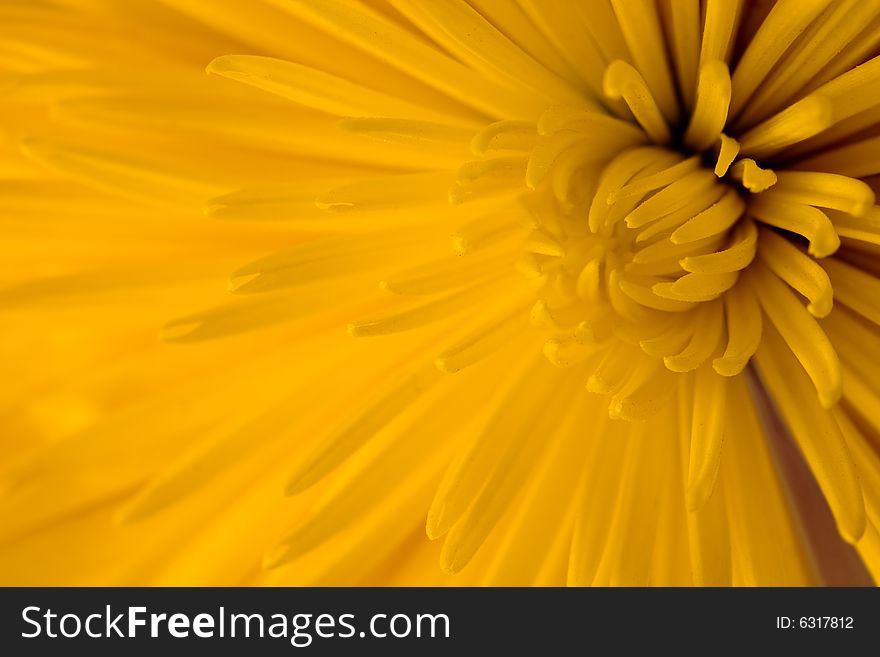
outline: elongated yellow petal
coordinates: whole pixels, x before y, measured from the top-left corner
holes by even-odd
[[[698,314],[701,325],[700,330],[695,332],[685,348],[679,353],[665,357],[664,362],[669,369],[676,372],[688,372],[696,369],[709,358],[719,347],[719,342],[723,335],[724,325],[724,314],[720,302],[704,303]]]
[[[739,275],[737,271],[722,271],[706,273],[699,272],[687,274],[670,283],[666,282],[656,284],[651,288],[655,294],[666,299],[688,302],[694,302],[709,301],[717,298],[736,283]]]
[[[773,273],[761,263],[756,263],[754,270],[755,279],[753,284],[765,313],[808,374],[815,387],[822,406],[828,409],[838,402],[842,393],[842,379],[839,360],[833,346],[814,318],[804,308],[791,290]]]
[[[367,404],[325,440],[321,446],[304,460],[290,477],[287,488],[287,495],[293,495],[306,489],[336,467],[374,434],[397,416],[401,410],[413,403],[436,383],[442,375],[431,365],[416,371],[389,389],[378,394],[376,398]]]
[[[741,279],[724,297],[728,342],[723,355],[712,362],[716,372],[724,376],[734,376],[740,373],[751,358],[760,344],[762,333],[762,312],[754,293],[749,287],[749,283]]]
[[[673,232],[669,239],[675,244],[683,244],[692,242],[721,233],[734,224],[741,217],[746,205],[734,190],[726,190],[719,200],[687,221]]]
[[[717,177],[723,177],[727,172],[742,148],[736,139],[722,133],[719,137],[717,160],[714,168],[714,172]]]
[[[798,171],[780,173],[776,184],[770,192],[768,197],[800,204],[812,205],[841,211],[856,217],[864,217],[874,207],[875,197],[873,189],[863,182],[854,178],[828,173]]]
[[[732,79],[733,99],[730,113],[735,117],[746,104],[758,88],[761,83],[792,42],[805,30],[809,23],[821,14],[832,0],[782,0],[774,6],[743,54],[735,69]]]
[[[667,124],[645,81],[636,69],[622,60],[617,60],[610,64],[606,70],[603,85],[605,95],[612,100],[623,99],[627,104],[639,123],[654,143],[661,144],[667,143],[671,137]]]
[[[698,199],[705,209],[712,205],[718,198],[719,193],[723,191],[717,183],[715,176],[711,172],[704,170],[697,170],[677,180],[643,202],[627,215],[625,221],[630,228],[638,228],[652,221],[666,216]],[[686,189],[690,194],[684,194]]]
[[[699,158],[691,157],[657,173],[639,178],[608,194],[606,201],[608,205],[612,205],[623,199],[643,196],[649,192],[663,188],[679,180],[688,174],[699,169]]]
[[[651,544],[657,529],[658,518],[656,514],[646,514],[644,510],[650,499],[649,490],[661,489],[667,467],[655,468],[657,462],[670,463],[675,456],[667,450],[659,449],[660,442],[640,442],[646,437],[644,424],[637,423],[632,426],[626,439],[626,455],[619,473],[622,482],[617,494],[602,556],[598,563],[593,585],[602,586],[648,585],[651,581],[652,552],[637,548],[638,544]],[[633,485],[637,481],[645,482],[646,486]]]
[[[786,54],[757,91],[742,115],[742,123],[749,123],[755,117],[765,116],[778,110],[805,86],[807,82],[837,56],[880,12],[880,4],[874,0],[845,0],[839,3],[833,3],[819,21],[815,20],[804,33],[798,45]]]
[[[717,273],[739,271],[748,266],[754,258],[757,249],[758,231],[754,223],[749,220],[739,223],[732,239],[732,243],[728,248],[709,254],[685,257],[681,261],[682,268],[686,271],[694,273]]]
[[[572,87],[526,54],[475,10],[462,0],[452,0],[442,3],[414,4],[394,0],[395,7],[418,25],[435,40],[468,63],[515,88],[524,87],[540,97],[548,97],[559,103],[590,107],[594,104],[583,95],[578,94]]]
[[[486,474],[494,470],[503,448],[512,435],[528,434],[533,422],[537,420],[537,410],[544,398],[533,394],[530,385],[537,381],[546,381],[548,374],[555,370],[541,359],[528,362],[517,370],[529,377],[514,379],[501,394],[499,405],[489,422],[468,448],[461,453],[448,469],[438,489],[428,514],[426,530],[429,538],[436,538],[446,533],[464,514],[482,488]],[[515,454],[509,453],[505,458],[512,459]]]
[[[673,391],[673,374],[658,361],[643,358],[630,380],[614,395],[609,407],[609,415],[614,419],[621,419],[631,421],[640,421],[657,415],[668,401]]]
[[[434,362],[440,370],[446,373],[454,373],[472,365],[487,357],[527,328],[527,311],[524,306],[516,308],[512,313],[493,318],[440,353]]]
[[[706,149],[718,140],[726,121],[731,96],[730,75],[725,63],[718,60],[704,62],[701,66],[699,76],[699,85],[696,93],[697,101],[684,138],[685,143],[692,148],[698,150]]]
[[[377,117],[400,116],[442,121],[449,117],[431,110],[305,66],[273,58],[250,55],[224,55],[212,61],[208,66],[208,71],[255,87],[309,107],[341,116],[370,116]]]
[[[333,32],[360,48],[419,79],[455,99],[491,116],[507,116],[510,107],[521,107],[533,102],[527,95],[514,93],[502,86],[488,84],[473,71],[441,52],[427,45],[410,32],[392,21],[334,0],[319,3],[287,2],[279,3],[285,8]]]
[[[673,57],[676,69],[678,85],[685,108],[692,109],[694,105],[694,96],[697,91],[697,78],[700,61],[699,53],[701,46],[701,17],[700,7],[692,3],[670,3],[672,25]]]
[[[610,194],[622,187],[638,173],[653,164],[659,164],[661,170],[669,167],[664,166],[667,160],[671,166],[682,159],[659,149],[645,148],[637,148],[625,151],[618,156],[607,165],[589,210],[589,225],[592,232],[597,233],[606,224],[609,211],[609,207],[606,201]]]
[[[790,353],[783,338],[773,327],[767,327],[756,357],[762,379],[772,395],[829,503],[841,534],[848,541],[856,543],[865,531],[865,509],[858,478],[844,439],[832,415],[810,396],[811,383]]]
[[[679,119],[679,110],[659,20],[656,5],[648,0],[612,0],[612,6],[627,45],[640,74],[647,83],[651,95],[656,101],[667,121],[674,123]]]
[[[734,44],[737,28],[742,16],[743,0],[708,0],[705,4],[705,14],[700,56],[700,64],[715,60],[727,62]]]
[[[520,488],[536,464],[536,456],[543,443],[541,439],[546,433],[546,428],[555,421],[563,420],[572,410],[567,406],[575,388],[569,385],[566,392],[558,391],[542,408],[543,412],[536,417],[526,417],[527,424],[517,427],[517,446],[505,450],[500,463],[496,464],[489,479],[463,517],[450,530],[444,542],[440,558],[441,569],[453,573],[462,569],[470,560],[509,506],[516,490]],[[565,383],[572,382],[572,376],[562,378]]]
[[[823,267],[829,275],[835,298],[840,302],[876,324],[880,324],[880,281],[868,273],[850,265],[839,259],[833,258],[823,262]]]
[[[802,235],[809,240],[809,253],[815,257],[822,258],[832,255],[841,243],[833,225],[827,215],[817,208],[811,206],[789,203],[773,199],[772,196],[762,194],[749,204],[749,210],[755,218],[767,224]]]
[[[415,329],[431,323],[444,320],[458,313],[465,312],[469,305],[485,295],[493,287],[498,285],[498,275],[494,274],[491,278],[482,281],[462,290],[456,291],[437,299],[395,314],[351,322],[348,326],[349,333],[356,337],[371,337]]]
[[[817,94],[813,94],[776,114],[737,138],[740,144],[740,152],[756,158],[761,158],[814,136],[832,126],[835,122],[833,102],[828,97]]]
[[[795,164],[795,168],[807,171],[827,171],[853,178],[862,178],[874,175],[880,174],[880,137],[867,138],[840,147],[823,150],[820,154],[810,157]]]
[[[619,474],[624,452],[620,444],[613,441],[587,439],[584,451],[588,456],[577,495],[577,509],[567,575],[568,585],[587,586],[592,584],[607,540],[607,527],[614,509],[607,501],[608,497],[616,494],[622,483]],[[626,427],[616,426],[607,419],[607,414],[599,412],[596,426],[605,436],[613,433],[616,440]]]
[[[513,267],[511,253],[491,253],[487,256],[464,259],[457,257],[447,257],[399,271],[386,277],[380,281],[380,286],[388,292],[404,295],[423,295],[439,293],[461,287],[504,269]]]
[[[349,293],[363,286],[355,280],[321,282],[274,294],[243,298],[199,312],[190,314],[168,322],[161,330],[159,338],[167,342],[190,342],[214,339],[237,334],[287,322],[326,311],[333,303],[333,295]]]
[[[833,300],[833,289],[827,273],[821,266],[786,239],[771,230],[761,230],[759,253],[763,262],[785,282],[809,299],[808,310],[816,317],[826,317],[831,311]]]
[[[658,295],[656,289],[658,287],[665,292],[669,292],[673,283],[656,282],[652,278],[628,275],[619,280],[619,289],[623,291],[626,296],[642,305],[653,309],[671,312],[682,312],[692,309],[694,305],[692,301],[679,299],[673,294]]]
[[[874,206],[865,218],[857,218],[840,213],[828,212],[830,217],[839,236],[867,244],[880,245],[880,206]]]
[[[690,454],[687,489],[687,505],[689,512],[699,511],[706,503],[713,491],[720,463],[727,405],[726,379],[716,375],[707,364],[697,369],[695,379],[694,411],[690,442]]]

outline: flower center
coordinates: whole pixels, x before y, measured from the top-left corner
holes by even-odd
[[[672,389],[669,373],[693,371],[709,359],[717,359],[716,369],[737,373],[746,362],[732,353],[727,361],[720,347],[725,329],[723,299],[755,256],[758,233],[753,220],[744,217],[745,203],[740,190],[717,177],[715,172],[703,166],[701,155],[686,156],[667,147],[632,143],[633,135],[615,125],[613,130],[578,130],[570,125],[548,136],[533,152],[534,159],[561,141],[573,144],[560,154],[527,201],[536,219],[525,245],[523,268],[529,276],[543,279],[539,300],[531,311],[532,324],[550,333],[543,350],[557,366],[582,365],[590,371],[587,385],[592,392],[609,395],[611,416],[637,420],[651,414],[665,402],[665,392]],[[620,153],[601,165],[590,159],[603,150],[594,142],[618,138],[621,142],[605,146]]]
[[[504,121],[491,125],[474,138],[471,149],[484,159],[463,166],[449,196],[453,202],[524,179],[528,191],[518,197],[529,216],[520,269],[539,284],[538,298],[531,311],[531,323],[545,333],[544,353],[554,365],[584,367],[590,391],[608,396],[611,417],[637,420],[647,417],[661,407],[674,386],[674,374],[699,370],[730,377],[743,370],[760,342],[763,310],[772,316],[782,313],[781,290],[765,289],[763,272],[769,269],[809,298],[808,312],[821,318],[831,310],[831,290],[823,271],[812,278],[817,285],[799,285],[784,270],[821,270],[811,258],[831,255],[841,244],[833,223],[816,205],[860,215],[873,205],[873,191],[855,179],[803,171],[774,172],[747,155],[758,156],[768,144],[785,143],[807,120],[809,97],[791,120],[773,118],[734,137],[725,134],[732,84],[726,64],[713,60],[701,68],[691,116],[682,121],[677,109],[659,105],[639,73],[630,65],[618,60],[607,68],[604,80],[607,107],[593,109],[552,107],[536,123]],[[822,374],[822,363],[805,362],[824,404],[833,404],[840,394],[839,380]]]

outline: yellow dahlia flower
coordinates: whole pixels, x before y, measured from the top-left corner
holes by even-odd
[[[802,585],[869,582],[880,579],[880,211],[875,203],[880,158],[880,2],[863,0],[436,0],[4,0],[0,5],[2,332],[0,579],[4,584],[346,584]]]

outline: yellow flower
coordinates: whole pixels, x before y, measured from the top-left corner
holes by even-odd
[[[0,3],[2,245],[3,381],[0,385],[0,582],[7,584],[344,584],[805,585],[870,582],[880,577],[880,213],[874,197],[880,166],[880,3],[861,0],[580,0],[320,0],[47,0]]]

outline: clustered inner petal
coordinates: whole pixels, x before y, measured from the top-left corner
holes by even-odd
[[[610,417],[640,421],[658,411],[673,389],[671,375],[708,368],[727,378],[741,372],[761,342],[763,309],[809,373],[823,406],[832,407],[841,396],[840,362],[815,319],[825,317],[832,308],[831,280],[816,260],[832,255],[840,244],[835,222],[864,219],[874,205],[874,190],[856,178],[804,169],[786,170],[785,159],[761,156],[814,130],[809,109],[828,100],[820,91],[757,126],[728,132],[732,82],[726,64],[714,59],[701,66],[693,109],[684,122],[676,109],[662,108],[635,67],[619,60],[609,64],[603,80],[608,112],[551,106],[536,123],[504,120],[486,127],[472,142],[472,151],[483,159],[463,165],[449,197],[454,203],[521,176],[528,190],[519,197],[530,218],[519,270],[540,282],[539,298],[531,309],[531,324],[549,333],[543,351],[556,366],[582,365],[588,373],[588,389],[608,396]],[[723,382],[707,377],[707,386],[723,386]],[[809,300],[805,310],[798,297]]]

